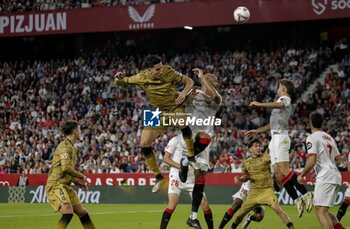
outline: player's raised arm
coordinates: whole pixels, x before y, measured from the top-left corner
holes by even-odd
[[[193,86],[194,84],[193,80],[188,77],[184,75],[183,76],[181,80],[181,84],[182,82],[185,86],[183,90],[179,93],[178,97],[175,101],[176,106],[177,105],[183,103],[187,95]]]
[[[268,108],[275,109],[281,109],[286,107],[285,103],[281,102],[273,102],[263,103],[255,101],[251,101],[253,102],[250,102],[249,106],[254,107]]]
[[[201,81],[202,86],[203,86],[206,88],[207,92],[206,92],[216,104],[221,104],[221,101],[222,99],[220,95],[216,89],[217,83],[218,85],[217,77],[213,74],[206,74],[204,75],[202,70],[198,68],[194,68],[193,71],[198,77]]]
[[[244,133],[245,138],[246,137],[249,137],[257,134],[266,132],[270,130],[270,124],[268,124],[264,126],[257,129],[250,130]]]

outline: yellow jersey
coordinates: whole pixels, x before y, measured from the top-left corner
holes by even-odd
[[[265,153],[262,153],[262,154],[255,158],[251,157],[243,161],[243,171],[249,175],[251,183],[251,189],[261,189],[272,188],[273,186],[273,182],[271,173],[270,168],[270,158],[269,154]]]
[[[52,165],[48,175],[47,185],[64,184],[69,185],[74,182],[76,178],[81,179],[85,176],[74,168],[77,162],[77,154],[76,150],[74,146],[70,140],[66,138],[66,139],[61,142],[56,149],[52,161]]]
[[[182,81],[183,75],[172,68],[168,65],[163,65],[162,72],[162,78],[156,80],[151,78],[148,70],[144,70],[137,74],[129,77],[127,77],[125,81],[121,81],[117,79],[115,81],[116,84],[121,84],[125,83],[130,84],[134,84],[138,86],[145,91],[147,100],[150,104],[150,108],[154,109],[158,108],[162,111],[171,111],[176,107],[175,102],[178,96],[178,91],[177,87],[180,83]]]

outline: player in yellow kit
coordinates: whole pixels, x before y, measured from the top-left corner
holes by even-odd
[[[288,228],[294,228],[294,226],[287,214],[282,210],[278,203],[277,197],[274,192],[273,186],[273,182],[270,170],[270,156],[265,153],[261,154],[260,144],[260,140],[254,139],[248,143],[248,147],[251,154],[251,157],[247,159],[243,162],[243,167],[242,169],[245,175],[241,177],[235,177],[235,182],[244,182],[249,179],[251,182],[251,188],[246,200],[241,207],[235,219],[234,220],[231,228],[235,229],[249,212],[257,206],[262,205],[266,205],[272,208],[276,212],[283,222]]]
[[[151,109],[156,109],[156,112],[167,113],[185,113],[184,106],[182,105],[188,93],[193,86],[193,80],[182,74],[177,72],[168,65],[163,65],[160,57],[155,55],[151,55],[146,58],[144,65],[145,69],[135,75],[128,77],[127,78],[123,72],[117,72],[115,75],[115,84],[135,84],[144,90]],[[157,184],[153,187],[152,192],[158,192],[164,178],[160,172],[155,156],[152,150],[151,145],[163,130],[162,126],[158,127],[144,127],[141,135],[140,146],[146,158],[147,164],[156,176]],[[188,150],[188,158],[192,166],[197,170],[200,168],[198,163],[195,163],[193,142],[191,129],[187,126],[177,126],[180,128]],[[183,90],[179,92],[177,87],[180,83],[184,84]],[[184,118],[183,116],[175,116],[171,119]],[[154,117],[160,113],[153,113]]]
[[[77,121],[67,121],[62,128],[63,132],[66,137],[57,147],[54,153],[50,169],[46,186],[46,194],[50,204],[51,204],[55,211],[59,211],[62,215],[62,216],[55,228],[58,229],[66,228],[73,216],[73,212],[78,215],[82,224],[85,229],[95,229],[95,227],[91,220],[87,211],[81,203],[76,193],[71,186],[71,183],[78,185],[82,190],[87,191],[87,187],[86,183],[88,178],[74,168],[77,162],[77,155],[76,150],[74,147],[74,143],[80,139],[80,127]]]

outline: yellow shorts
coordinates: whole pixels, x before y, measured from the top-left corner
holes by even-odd
[[[59,211],[61,204],[72,204],[72,207],[81,203],[79,198],[77,194],[71,186],[63,184],[58,184],[56,185],[50,186],[46,186],[46,194],[49,202],[54,209],[55,211]]]
[[[251,190],[248,195],[245,201],[242,205],[240,210],[244,215],[248,213],[255,207],[261,205],[266,205],[270,206],[277,203],[278,200],[273,189],[274,188],[266,188],[268,189],[258,190]]]

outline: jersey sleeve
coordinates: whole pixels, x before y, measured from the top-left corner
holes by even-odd
[[[308,136],[306,141],[307,153],[309,155],[314,155],[319,153],[317,142],[311,135],[309,136]]]
[[[282,96],[276,101],[279,102],[284,103],[285,107],[287,107],[291,105],[291,98],[290,98],[286,96]]]
[[[81,179],[85,176],[83,174],[76,170],[72,167],[72,149],[68,147],[65,147],[61,148],[59,153],[60,161],[63,173],[67,174],[75,178]]]
[[[336,157],[340,155],[340,153],[338,149],[337,145],[334,139],[332,139],[333,144],[332,151],[332,152],[334,155]]]
[[[126,78],[125,82],[129,84],[138,84],[140,83],[142,78],[143,78],[144,73],[142,70],[141,72],[135,75],[131,76],[127,78]]]
[[[171,82],[173,82],[177,84],[179,84],[181,82],[184,75],[183,74],[179,72],[174,70],[174,69],[167,65],[165,65],[163,70],[163,74],[167,76]]]
[[[171,154],[172,156],[175,152],[177,144],[178,144],[177,137],[173,137],[169,142],[165,149],[165,152]]]

